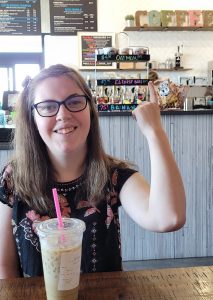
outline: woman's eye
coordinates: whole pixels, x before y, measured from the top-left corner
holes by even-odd
[[[51,111],[56,109],[56,105],[54,104],[44,104],[46,105],[42,105],[38,108],[41,109],[43,111]]]
[[[74,100],[71,102],[69,103],[73,105],[77,105],[82,102],[79,100]]]
[[[73,98],[69,100],[67,104],[69,106],[76,106],[82,104],[83,101],[82,98]]]

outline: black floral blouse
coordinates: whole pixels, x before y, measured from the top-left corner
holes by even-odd
[[[80,219],[84,221],[86,225],[86,229],[83,236],[81,270],[84,273],[94,272],[117,271],[122,270],[121,253],[120,228],[119,222],[118,209],[121,204],[119,198],[119,194],[122,187],[126,180],[136,171],[132,169],[117,169],[112,172],[111,181],[108,186],[105,199],[95,207],[92,207],[86,199],[82,198],[76,204],[73,200],[77,191],[79,191],[84,183],[84,178],[83,176],[73,181],[66,183],[55,183],[58,192],[61,211],[63,217],[71,217]],[[27,277],[39,276],[43,275],[42,261],[41,256],[39,239],[35,231],[35,226],[36,222],[45,220],[51,217],[47,215],[41,215],[31,208],[25,203],[18,200],[12,188],[10,176],[5,170],[1,175],[0,180],[0,201],[5,204],[9,205],[13,211],[12,216],[12,222],[14,238],[16,242],[17,249],[20,261],[20,271],[22,276]]]

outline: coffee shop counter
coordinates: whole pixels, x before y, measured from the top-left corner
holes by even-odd
[[[121,208],[120,212],[122,247],[122,252],[123,260],[138,260],[155,259],[197,257],[213,256],[213,160],[213,110],[195,110],[193,111],[165,111],[161,112],[163,125],[170,141],[171,146],[182,175],[186,193],[187,201],[187,220],[185,225],[180,231],[169,233],[153,233],[142,229],[129,218]],[[140,172],[150,181],[150,172],[149,153],[147,143],[138,128],[136,122],[128,112],[101,112],[99,117],[102,136],[106,152],[119,158],[131,161],[137,165]],[[11,154],[11,150],[2,144],[0,155],[0,163],[2,167]]]
[[[176,109],[178,110],[174,110],[170,109],[172,110],[163,110],[161,111],[161,115],[200,115],[204,114],[204,115],[208,114],[212,114],[213,113],[213,109],[202,109],[186,110],[182,110]],[[125,111],[100,111],[99,114],[101,116],[130,116],[131,114],[131,112]]]

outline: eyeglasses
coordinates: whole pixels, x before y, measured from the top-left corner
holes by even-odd
[[[31,106],[33,110],[35,108],[39,115],[43,117],[51,117],[57,115],[61,105],[63,104],[69,112],[79,112],[85,109],[87,105],[87,97],[84,95],[71,95],[66,98],[66,99],[62,101],[50,100],[46,100],[42,102],[37,103]]]

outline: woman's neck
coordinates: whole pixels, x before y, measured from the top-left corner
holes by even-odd
[[[70,155],[66,157],[57,157],[50,155],[50,159],[53,165],[53,167],[56,172],[56,178],[55,178],[57,182],[68,182],[74,180],[79,177],[83,174],[85,170],[85,166],[86,154],[82,155],[78,154],[78,156],[72,157],[74,156]]]

